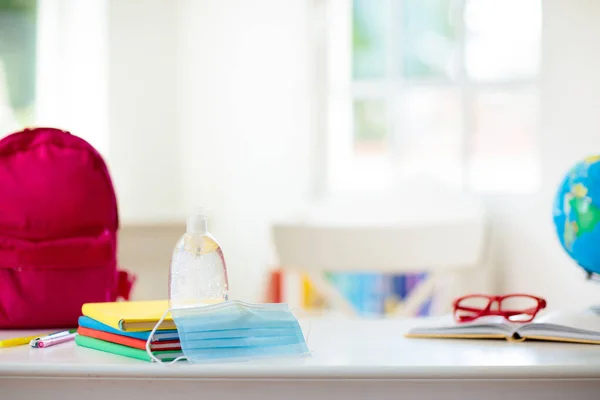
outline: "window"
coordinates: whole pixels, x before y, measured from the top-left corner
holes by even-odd
[[[108,28],[108,0],[81,1],[63,0],[0,0],[0,138],[28,126],[50,126],[68,130],[87,140],[104,155],[108,149]]]
[[[0,0],[0,136],[15,129],[19,126],[31,124],[34,117],[34,104],[36,89],[36,39],[37,5],[35,0]]]
[[[539,183],[537,154],[538,126],[538,82],[541,39],[541,1],[534,0],[328,0],[326,75],[328,189],[334,190],[386,188],[402,182],[424,179],[473,191],[498,191],[525,192],[536,190]]]

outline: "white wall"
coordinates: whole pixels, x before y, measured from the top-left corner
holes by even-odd
[[[179,154],[180,142],[180,120],[181,112],[178,74],[178,3],[161,0],[109,0],[109,7],[109,137],[108,160],[115,182],[123,223],[152,223],[170,222],[182,216],[181,176]]]
[[[494,226],[499,236],[499,261],[503,271],[502,291],[534,291],[548,299],[550,307],[559,307],[566,304],[574,306],[600,302],[600,284],[584,281],[582,272],[567,256],[558,243],[552,222],[552,204],[557,184],[572,163],[591,153],[600,153],[600,54],[597,50],[600,45],[600,2],[592,0],[579,1],[545,0],[543,14],[542,110],[541,151],[542,189],[538,196],[500,196],[488,199],[490,207],[493,211]]]
[[[308,41],[307,0],[257,0],[250,2],[242,0],[224,0],[217,2],[206,0],[186,0],[181,3],[181,63],[179,71],[182,84],[181,150],[185,166],[183,173],[183,191],[187,209],[199,203],[212,209],[214,218],[213,231],[223,246],[226,254],[233,297],[255,300],[262,296],[262,286],[266,269],[272,261],[269,232],[269,221],[288,212],[305,203],[309,192],[311,130],[309,126],[310,121],[311,65],[308,58]]]
[[[183,230],[185,216],[199,204],[212,210],[210,228],[224,248],[228,264],[232,297],[255,300],[261,297],[266,270],[273,262],[269,233],[269,221],[306,202],[309,189],[309,149],[311,141],[309,110],[310,76],[311,64],[308,58],[308,40],[307,1],[245,0],[182,0],[171,2],[160,0],[111,0],[110,5],[110,140],[109,163],[114,176],[124,225],[133,224],[180,223]],[[165,254],[170,254],[173,245],[157,239],[154,245],[163,247]],[[165,278],[169,266],[151,265],[157,278],[163,269]],[[161,285],[160,279],[153,279],[155,285]]]

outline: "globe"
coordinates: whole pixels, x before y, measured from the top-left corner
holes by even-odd
[[[565,176],[558,188],[554,204],[553,216],[556,232],[563,248],[573,260],[590,275],[595,274],[600,274],[600,155],[585,158],[574,165]]]

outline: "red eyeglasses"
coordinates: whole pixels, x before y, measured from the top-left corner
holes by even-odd
[[[454,317],[457,322],[470,322],[484,316],[501,316],[511,322],[530,322],[534,319],[538,312],[546,307],[546,300],[542,298],[525,294],[512,294],[501,296],[494,296],[478,294],[473,294],[456,299],[453,304],[453,311]]]

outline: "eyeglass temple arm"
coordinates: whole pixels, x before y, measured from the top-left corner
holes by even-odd
[[[476,308],[460,306],[456,306],[456,308],[457,310],[475,312],[481,312],[486,310],[488,308]]]

